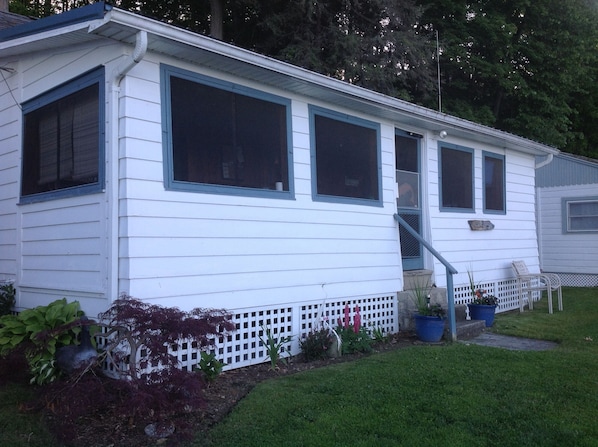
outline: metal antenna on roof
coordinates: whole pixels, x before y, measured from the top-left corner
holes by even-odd
[[[437,55],[436,53],[437,61],[437,76],[438,98],[438,108],[439,112],[442,112],[441,86],[441,79],[440,62],[439,39],[439,34],[437,29],[436,31],[436,43]]]

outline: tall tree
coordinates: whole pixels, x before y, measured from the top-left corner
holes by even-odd
[[[232,24],[237,31],[233,39],[234,43],[315,71],[403,99],[420,102],[429,95],[435,96],[435,48],[432,34],[415,28],[421,11],[412,0],[331,0],[319,1],[297,0],[271,0],[267,2],[249,0],[244,2],[245,11],[232,19]]]
[[[441,46],[442,96],[443,111],[552,145],[573,152],[598,158],[598,45],[598,0],[208,0],[112,0],[116,6],[250,49],[358,85],[433,108],[437,108],[437,94],[435,32],[439,33]],[[42,17],[91,3],[96,0],[10,0],[11,11],[37,17]]]
[[[567,147],[576,137],[573,121],[576,117],[574,108],[575,98],[583,97],[589,86],[585,80],[590,76],[592,64],[596,63],[595,32],[596,9],[591,7],[592,0],[545,0],[541,2],[530,0],[420,0],[426,8],[422,24],[439,31],[442,44],[443,102],[448,112],[561,148]]]

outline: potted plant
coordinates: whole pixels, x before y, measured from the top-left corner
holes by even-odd
[[[413,315],[416,334],[419,340],[426,342],[438,342],[442,337],[444,332],[446,311],[438,304],[430,304],[429,287],[427,283],[425,285],[417,284],[413,291],[413,300],[417,310]]]
[[[468,272],[473,299],[471,303],[468,303],[469,315],[472,320],[484,320],[486,327],[491,327],[493,324],[495,315],[495,311],[498,304],[498,300],[494,295],[488,294],[486,290],[483,290],[476,287],[474,282],[472,273]]]

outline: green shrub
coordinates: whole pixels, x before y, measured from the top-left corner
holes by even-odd
[[[291,342],[293,336],[283,336],[275,337],[272,333],[270,328],[264,328],[262,325],[261,331],[266,337],[259,336],[260,341],[264,346],[266,350],[267,356],[270,360],[272,370],[277,370],[279,361],[285,362],[287,360],[282,358],[284,345]]]
[[[338,326],[337,331],[342,341],[342,354],[349,354],[357,352],[367,353],[372,351],[372,347],[373,341],[366,328],[362,326],[356,333],[352,324],[346,327]]]
[[[83,315],[78,301],[67,303],[66,298],[62,298],[47,305],[25,310],[17,315],[5,315],[0,318],[0,356],[4,356],[17,347],[24,347],[28,364],[32,375],[31,382],[39,385],[52,382],[58,377],[59,372],[55,365],[55,354],[59,347],[77,343],[76,342],[80,327],[74,327],[67,330],[63,328]]]
[[[200,360],[198,364],[198,368],[203,375],[205,379],[208,383],[213,382],[221,373],[223,368],[226,364],[217,359],[215,353],[207,353],[202,351],[200,354]]]
[[[312,331],[304,338],[300,342],[300,348],[305,362],[316,360],[323,359],[328,357],[333,342],[333,338],[328,329],[323,328],[317,331]]]

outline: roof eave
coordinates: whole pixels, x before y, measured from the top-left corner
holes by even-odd
[[[133,31],[146,30],[151,37],[149,46],[150,50],[158,47],[157,41],[165,39],[183,46],[188,59],[192,61],[203,59],[202,55],[208,53],[214,69],[222,70],[225,65],[228,72],[263,82],[265,77],[270,85],[314,98],[361,110],[383,118],[394,120],[399,124],[406,122],[414,127],[436,132],[443,130],[454,136],[471,139],[533,155],[559,154],[558,149],[489,127],[442,113],[335,79],[315,72],[214,39],[115,8],[106,14],[104,21],[98,21],[90,27],[90,31],[107,37],[105,27],[114,24],[129,28]],[[131,46],[134,42],[134,32],[125,39]],[[264,71],[268,72],[268,76],[264,77]],[[255,69],[248,71],[247,66]]]
[[[396,122],[397,126],[403,125],[436,133],[444,129],[450,135],[534,155],[559,154],[558,149],[511,134],[400,100],[320,74],[201,35],[136,14],[115,8],[93,7],[87,15],[73,16],[70,21],[63,21],[62,26],[38,26],[39,31],[0,42],[0,57],[32,51],[40,51],[51,45],[65,45],[74,39],[82,42],[100,37],[134,45],[136,32],[143,29],[149,36],[148,50],[166,54],[259,82],[300,95],[313,98]]]

